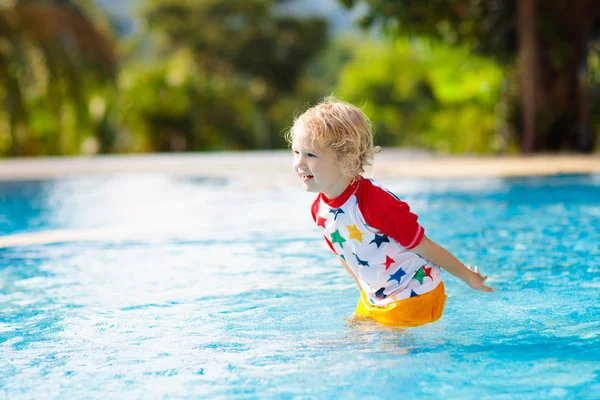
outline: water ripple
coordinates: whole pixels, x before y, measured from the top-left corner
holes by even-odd
[[[350,277],[332,256],[310,218],[309,208],[312,196],[294,188],[243,190],[228,182],[149,175],[0,184],[0,232],[13,234],[68,229],[74,233],[96,231],[120,224],[121,235],[49,244],[0,248],[0,392],[10,398],[106,398],[116,393],[125,398],[163,397],[182,398],[348,398],[397,397],[399,393],[417,398],[593,398],[600,390],[600,307],[597,301],[600,284],[600,179],[595,176],[575,176],[422,182],[407,180],[390,182],[390,188],[409,201],[429,234],[466,262],[479,265],[497,291],[489,296],[471,291],[465,284],[445,274],[448,297],[444,317],[436,324],[410,329],[387,327],[350,318],[359,296]]]

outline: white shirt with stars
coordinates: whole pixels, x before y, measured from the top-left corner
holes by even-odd
[[[323,193],[318,195],[311,208],[313,218],[321,230],[332,251],[346,261],[357,277],[362,288],[371,304],[381,307],[396,301],[424,294],[434,289],[441,281],[441,270],[437,265],[410,250],[419,244],[424,234],[424,230],[417,221],[417,216],[411,212],[409,206],[373,180],[360,177],[355,181],[338,197],[329,200]]]

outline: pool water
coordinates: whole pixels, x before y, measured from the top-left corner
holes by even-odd
[[[359,295],[352,280],[334,258],[311,219],[309,209],[313,195],[303,192],[300,185],[250,187],[228,179],[175,177],[149,174],[75,178],[45,181],[0,183],[0,234],[9,235],[56,231],[71,232],[59,242],[0,247],[0,398],[222,398],[231,399],[270,398],[461,398],[465,399],[564,398],[600,398],[600,175],[580,175],[526,178],[447,180],[384,179],[378,180],[410,204],[429,236],[467,263],[479,265],[496,291],[491,294],[476,292],[446,272],[447,303],[443,318],[434,324],[405,330],[350,320]]]

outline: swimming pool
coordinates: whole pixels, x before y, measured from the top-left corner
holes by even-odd
[[[457,398],[600,398],[600,175],[580,175],[527,178],[445,180],[381,179],[382,183],[412,205],[428,235],[451,250],[464,262],[479,265],[496,291],[493,295],[476,292],[446,273],[447,302],[444,317],[435,324],[404,330],[348,321],[359,297],[353,281],[331,255],[311,220],[308,206],[313,196],[303,192],[300,185],[248,188],[229,180],[204,177],[188,178],[153,174],[127,175],[0,183],[0,235],[11,235],[47,231],[68,232],[59,242],[0,247],[0,398],[179,398]]]

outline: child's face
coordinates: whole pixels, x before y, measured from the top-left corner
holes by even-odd
[[[329,148],[322,149],[313,147],[312,136],[308,130],[301,124],[294,129],[293,136],[292,148],[294,155],[293,169],[302,181],[305,190],[309,192],[323,193],[330,198],[339,196],[352,181],[352,177],[344,174],[342,166],[337,160],[335,151]]]

